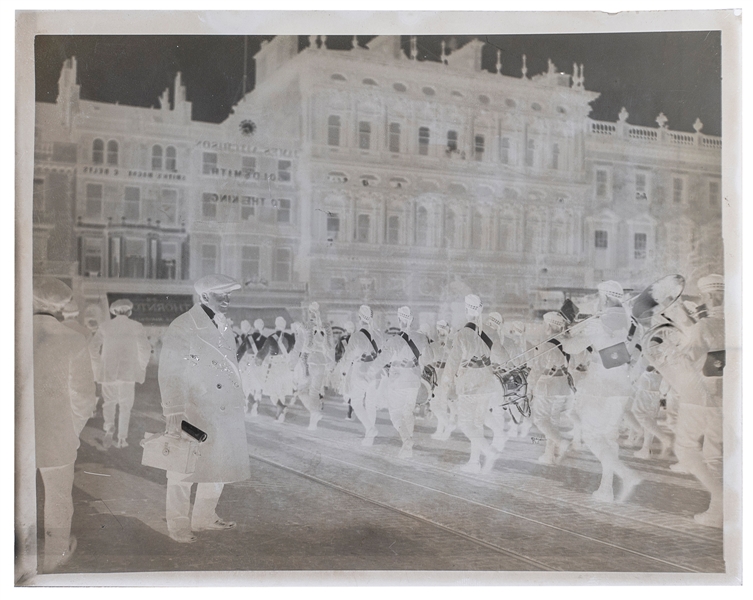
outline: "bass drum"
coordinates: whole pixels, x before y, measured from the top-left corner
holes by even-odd
[[[501,405],[503,409],[508,410],[515,424],[521,423],[524,418],[531,416],[531,411],[530,400],[528,394],[528,385],[527,376],[530,371],[527,367],[523,367],[506,371],[498,370],[493,373],[502,386],[504,395],[504,400]]]

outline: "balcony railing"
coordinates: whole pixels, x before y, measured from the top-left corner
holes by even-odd
[[[589,133],[595,136],[608,136],[648,143],[687,146],[711,150],[721,150],[722,142],[721,137],[705,135],[699,132],[691,133],[673,131],[663,128],[656,128],[632,125],[622,122],[614,123],[590,120]]]

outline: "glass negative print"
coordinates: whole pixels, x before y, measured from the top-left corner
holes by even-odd
[[[18,532],[28,550],[17,563],[17,583],[65,581],[67,576],[178,573],[242,571],[250,581],[298,570],[307,582],[316,572],[358,571],[358,582],[425,581],[414,572],[432,571],[447,584],[462,576],[504,585],[556,571],[554,582],[577,581],[577,572],[598,573],[604,583],[638,572],[651,581],[682,581],[690,572],[721,583],[738,571],[738,549],[728,536],[739,526],[738,474],[730,469],[723,441],[737,439],[739,361],[728,338],[738,343],[737,258],[728,218],[739,213],[723,168],[722,117],[739,123],[739,115],[722,105],[722,53],[738,23],[722,10],[703,29],[689,12],[687,30],[538,34],[534,15],[520,32],[358,35],[174,35],[125,30],[128,35],[38,35],[34,36],[33,181],[27,199],[32,258],[25,276],[33,296],[23,298],[34,387],[18,397],[38,419],[23,441],[38,480],[17,498]],[[71,456],[52,460],[42,449],[49,400],[44,389],[81,424]],[[87,354],[77,366],[54,395],[49,380],[64,361],[52,346]]]

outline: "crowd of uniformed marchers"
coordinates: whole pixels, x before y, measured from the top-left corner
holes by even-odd
[[[368,305],[359,306],[356,319],[336,334],[316,301],[309,304],[301,322],[288,323],[278,316],[270,333],[261,319],[236,326],[226,316],[231,293],[241,285],[225,275],[211,275],[196,281],[197,304],[171,324],[162,340],[158,378],[167,434],[179,436],[183,420],[208,433],[193,473],[167,472],[166,512],[169,537],[179,542],[196,542],[196,531],[230,529],[236,524],[219,517],[215,511],[224,485],[250,478],[245,423],[265,418],[259,404],[269,401],[280,424],[298,400],[309,414],[308,430],[315,430],[323,416],[323,398],[339,397],[362,426],[364,447],[386,432],[377,428],[377,413],[385,408],[402,442],[398,458],[413,457],[417,417],[437,427],[430,437],[443,442],[457,430],[469,441],[469,459],[462,470],[482,474],[492,472],[510,437],[527,437],[533,424],[544,449],[537,461],[554,468],[578,452],[591,451],[601,464],[601,483],[592,495],[601,501],[628,500],[642,476],[619,458],[620,444],[633,450],[636,458],[677,458],[669,468],[694,475],[710,494],[709,509],[693,517],[700,525],[722,527],[722,378],[725,359],[724,326],[724,278],[710,274],[698,280],[699,302],[680,301],[676,277],[662,279],[639,296],[627,296],[617,281],[603,281],[586,316],[571,302],[543,316],[543,327],[508,322],[496,311],[484,316],[482,300],[475,294],[465,296],[465,324],[454,330],[444,319],[416,331],[409,306],[397,309],[398,328],[381,332]],[[37,278],[34,284],[35,365],[35,400],[38,465],[45,485],[46,569],[55,569],[76,549],[70,530],[72,472],[80,431],[96,407],[93,380],[102,384],[105,446],[126,447],[135,382],[143,382],[150,348],[141,325],[130,319],[132,303],[120,299],[111,305],[113,320],[103,323],[93,337],[77,323],[70,288],[52,278]],[[115,406],[120,406],[117,441],[115,437]],[[192,511],[190,499],[192,483],[198,484]],[[616,498],[613,487],[615,474],[622,481]]]

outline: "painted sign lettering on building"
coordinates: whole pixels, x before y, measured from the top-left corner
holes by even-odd
[[[196,146],[206,150],[213,150],[238,153],[263,155],[272,157],[293,158],[298,157],[298,151],[293,149],[273,148],[260,148],[255,145],[230,142],[224,142],[205,140],[198,140]]]
[[[107,292],[108,304],[120,299],[129,299],[133,304],[132,319],[145,325],[168,325],[176,318],[190,309],[194,304],[192,295],[184,294],[148,294]]]

